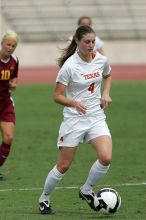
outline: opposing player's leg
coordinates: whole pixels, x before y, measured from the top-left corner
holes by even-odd
[[[4,100],[4,101],[1,106],[0,117],[0,130],[2,137],[2,141],[0,145],[0,166],[2,166],[6,160],[10,152],[10,150],[12,143],[14,134],[15,122],[16,119],[14,109],[14,104],[11,99],[7,99],[9,100]],[[1,173],[0,178],[0,180],[4,180],[5,178]]]
[[[90,170],[87,178],[85,183],[84,184],[80,189],[79,194],[80,198],[81,198],[87,201],[87,202],[92,209],[96,210],[94,206],[94,196],[93,187],[104,177],[108,170],[110,165],[112,154],[112,141],[110,136],[106,135],[103,135],[101,136],[90,141],[90,142],[95,149],[96,151],[98,160],[96,161],[95,161]]]
[[[53,167],[53,169],[49,172],[44,185],[44,189],[39,199],[39,209],[42,215],[43,214],[53,214],[52,207],[51,209],[50,196],[51,194],[55,188],[57,186],[64,176],[66,172],[69,168],[72,162],[76,151],[76,147],[60,147],[59,150],[59,156],[57,164]]]
[[[10,152],[11,145],[13,140],[14,132],[14,123],[12,122],[0,122],[0,130],[2,134],[2,142],[0,146],[0,166],[2,166],[6,160]],[[5,178],[1,173],[0,176],[0,180],[4,180]]]

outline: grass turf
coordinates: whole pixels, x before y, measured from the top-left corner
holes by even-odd
[[[79,200],[78,195],[78,188],[85,180],[89,169],[96,158],[95,153],[88,144],[81,144],[78,149],[73,165],[64,178],[57,189],[52,193],[52,204],[56,214],[53,216],[41,216],[38,211],[38,199],[43,187],[44,181],[48,172],[56,162],[57,158],[57,152],[56,141],[60,124],[62,120],[62,111],[63,107],[54,103],[52,99],[52,95],[54,87],[53,85],[19,85],[14,95],[16,106],[17,121],[16,125],[15,136],[11,153],[7,161],[0,171],[7,176],[7,180],[0,183],[0,220],[11,220],[15,219],[26,220],[37,220],[45,219],[62,220],[75,219],[79,220],[83,219],[103,219],[136,220],[144,220],[146,215],[146,193],[145,184],[140,184],[146,180],[145,159],[145,148],[146,144],[145,131],[145,111],[146,107],[145,98],[145,94],[146,82],[114,82],[112,87],[111,94],[113,101],[112,105],[107,108],[106,112],[108,124],[112,134],[113,140],[113,160],[109,172],[101,182],[95,187],[95,191],[106,186],[114,188],[119,192],[122,198],[122,204],[120,209],[114,216],[106,216],[93,212],[84,201]],[[70,189],[62,187],[74,186]]]

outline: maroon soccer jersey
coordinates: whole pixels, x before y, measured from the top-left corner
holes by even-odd
[[[5,99],[10,97],[9,88],[9,81],[14,78],[17,77],[18,73],[18,59],[15,55],[11,55],[8,61],[6,62],[2,60],[0,60],[0,101],[5,100]]]
[[[8,61],[6,62],[2,60],[0,60],[0,121],[11,122],[15,123],[15,117],[14,106],[12,101],[10,97],[10,95],[11,95],[9,91],[10,89],[9,85],[9,81],[14,78],[17,77],[18,73],[18,59],[16,56],[12,55],[11,55]]]

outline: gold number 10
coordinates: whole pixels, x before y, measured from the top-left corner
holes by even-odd
[[[2,70],[1,73],[1,80],[9,80],[10,78],[10,70]]]

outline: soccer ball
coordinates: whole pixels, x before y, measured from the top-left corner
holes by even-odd
[[[111,188],[104,188],[100,190],[96,193],[95,197],[94,204],[96,208],[96,210],[104,214],[112,214],[116,212],[120,208],[121,204],[121,198],[117,191]]]

